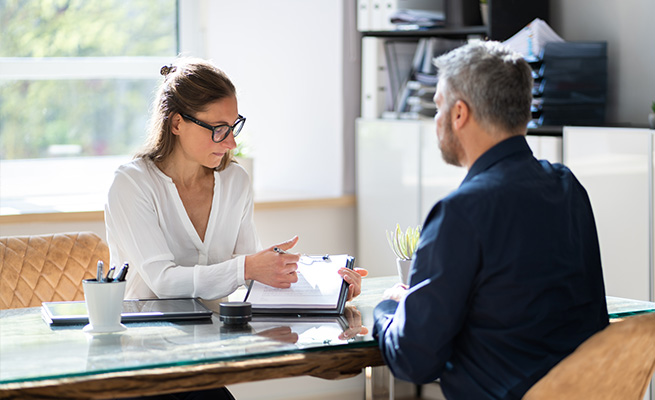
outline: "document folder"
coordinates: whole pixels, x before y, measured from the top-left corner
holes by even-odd
[[[274,288],[255,281],[252,282],[244,301],[251,302],[253,314],[285,314],[308,315],[343,314],[349,286],[337,272],[344,267],[352,269],[354,265],[354,257],[347,255],[331,255],[324,259],[315,259],[310,263],[298,262],[298,281],[286,289]]]

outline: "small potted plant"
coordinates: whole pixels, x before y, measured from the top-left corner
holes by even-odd
[[[416,251],[421,231],[421,227],[419,226],[415,228],[408,227],[406,231],[402,231],[399,224],[397,224],[395,230],[386,232],[388,241],[392,251],[396,255],[397,259],[398,274],[402,283],[408,284],[409,271],[414,253]]]
[[[651,106],[651,111],[649,114],[648,118],[650,129],[655,129],[655,101],[654,101]]]

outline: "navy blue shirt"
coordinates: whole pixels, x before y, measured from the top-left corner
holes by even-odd
[[[442,390],[448,399],[518,399],[551,368],[587,338],[607,325],[608,319],[596,226],[587,193],[567,167],[536,160],[522,135],[505,140],[488,150],[473,165],[459,188],[434,206],[426,219],[410,273],[410,289],[401,303],[386,299],[376,307],[374,331],[387,364],[396,377],[417,383],[426,383],[441,377]]]

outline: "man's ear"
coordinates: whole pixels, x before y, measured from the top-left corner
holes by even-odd
[[[461,130],[468,122],[471,116],[469,107],[468,107],[467,103],[462,100],[457,100],[454,105],[451,109],[451,119],[453,124],[452,128],[456,130]]]
[[[178,113],[172,113],[170,117],[171,121],[171,132],[176,135],[179,135],[180,131],[180,126],[183,121],[181,120],[183,120],[182,116]]]

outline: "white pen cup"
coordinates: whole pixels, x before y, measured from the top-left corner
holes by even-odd
[[[94,333],[104,333],[119,332],[127,329],[121,322],[121,316],[125,290],[126,281],[99,282],[95,279],[83,280],[83,286],[86,306],[89,319],[89,324],[83,328],[85,332]]]

